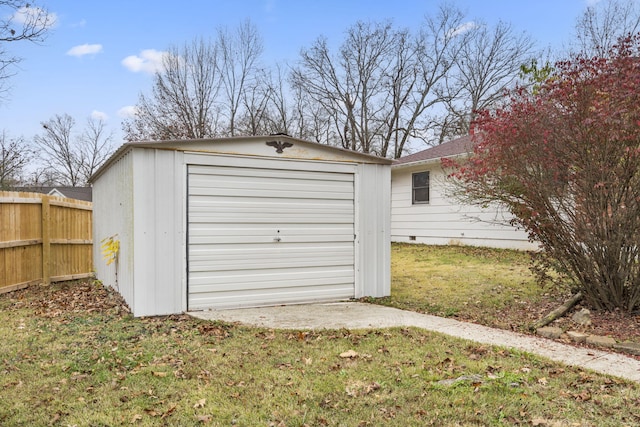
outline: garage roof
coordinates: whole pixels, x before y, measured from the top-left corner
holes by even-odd
[[[122,145],[90,178],[88,182],[93,182],[108,169],[110,165],[131,149],[136,148],[148,148],[183,151],[192,151],[208,153],[227,154],[241,154],[232,152],[217,150],[216,146],[226,142],[236,143],[240,144],[247,143],[255,143],[264,141],[269,145],[274,146],[274,155],[279,149],[277,157],[282,158],[289,158],[293,159],[298,158],[288,154],[285,146],[281,153],[281,148],[277,148],[274,144],[281,143],[302,144],[329,152],[340,153],[352,159],[353,162],[362,163],[392,164],[393,160],[389,159],[332,146],[304,140],[285,135],[276,134],[278,135],[233,137],[209,139],[175,140],[128,142]],[[203,149],[203,143],[212,145]]]

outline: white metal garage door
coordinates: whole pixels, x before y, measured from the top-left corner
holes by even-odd
[[[264,305],[349,298],[354,296],[354,174],[240,167],[189,165],[188,171],[188,310]]]

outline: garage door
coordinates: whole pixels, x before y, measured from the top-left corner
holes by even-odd
[[[203,166],[191,165],[188,169],[188,310],[253,306],[350,298],[354,296],[354,174],[340,173],[217,166]]]

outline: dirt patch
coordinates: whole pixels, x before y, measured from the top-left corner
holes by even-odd
[[[618,312],[591,311],[591,320],[592,324],[589,326],[581,326],[575,323],[571,320],[571,316],[574,312],[579,311],[582,307],[578,306],[564,317],[555,322],[556,325],[565,329],[570,329],[591,334],[606,336],[610,336],[618,341],[629,341],[640,342],[640,315]]]
[[[564,316],[556,320],[549,325],[561,328],[565,331],[571,330],[593,335],[608,336],[619,342],[629,341],[634,342],[640,342],[640,315],[618,311],[616,312],[597,311],[578,303]],[[462,311],[455,317],[459,320],[482,324],[486,326],[515,331],[530,334],[529,326],[539,319],[543,317],[558,306],[561,302],[569,298],[570,294],[551,294],[543,297],[535,303],[523,302],[506,306],[494,313],[482,313],[471,311]],[[580,325],[572,321],[573,314],[584,308],[590,309],[591,325]],[[639,356],[631,356],[639,360]],[[583,346],[585,344],[574,344]]]

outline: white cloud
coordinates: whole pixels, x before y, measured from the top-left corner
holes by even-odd
[[[132,55],[127,57],[122,60],[122,65],[132,72],[145,72],[151,74],[162,71],[163,67],[163,59],[167,52],[159,51],[152,49],[148,49],[141,51],[139,55]]]
[[[76,28],[82,28],[86,26],[86,21],[87,20],[83,19],[78,22],[71,25],[71,27]]]
[[[81,57],[85,55],[96,54],[102,52],[103,48],[102,44],[85,44],[81,45],[75,46],[65,53],[71,56]]]
[[[450,31],[448,35],[450,37],[455,37],[462,34],[472,30],[478,27],[479,25],[472,21],[470,21],[465,23]]]
[[[274,0],[267,0],[265,3],[265,8],[264,6],[265,12],[269,13],[273,12],[276,7],[276,1]]]
[[[93,110],[91,114],[91,118],[97,120],[103,121],[107,121],[108,119],[108,115],[105,113],[97,110]]]
[[[15,11],[12,19],[15,21],[22,24],[28,24],[33,25],[34,23],[36,27],[43,27],[50,28],[56,25],[57,21],[57,15],[38,7],[30,7],[24,6]]]
[[[136,107],[134,106],[127,106],[120,108],[117,113],[119,117],[124,118],[132,118],[135,116],[136,112]]]

